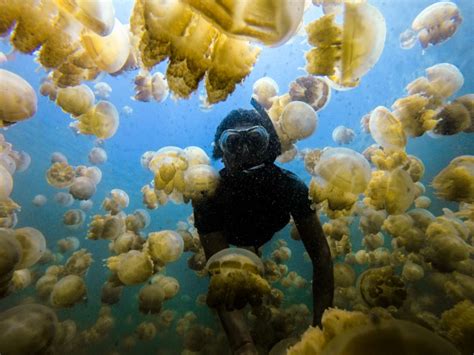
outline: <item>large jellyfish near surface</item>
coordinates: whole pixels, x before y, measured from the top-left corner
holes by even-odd
[[[426,48],[430,45],[437,45],[447,40],[453,36],[462,22],[462,18],[459,9],[455,3],[448,1],[441,1],[432,4],[419,13],[412,23],[411,28],[403,32],[400,36],[400,47],[403,49],[411,49],[415,44],[417,38],[423,48]]]
[[[474,202],[474,156],[466,155],[464,156],[460,156],[453,159],[446,168],[445,168],[433,179],[432,184],[437,195],[445,200],[472,203]]]
[[[38,304],[24,304],[8,309],[0,314],[0,352],[3,354],[20,354],[47,353],[49,349],[52,345],[58,330],[58,320],[54,311],[50,308],[46,306]]]
[[[335,21],[335,14],[326,15],[310,23],[306,28],[308,35],[308,42],[315,47],[306,53],[307,64],[306,69],[309,74],[328,76],[335,89],[349,89],[358,85],[361,78],[375,65],[383,51],[386,33],[385,19],[378,9],[366,2],[346,2],[344,6],[343,25],[338,25]]]
[[[30,84],[18,75],[4,69],[0,69],[0,127],[4,127],[29,118],[35,114],[37,109],[37,99],[35,91]]]

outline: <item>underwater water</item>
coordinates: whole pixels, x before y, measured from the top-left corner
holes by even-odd
[[[239,108],[251,109],[252,85],[259,79],[268,75],[279,85],[279,95],[286,93],[291,82],[305,74],[305,52],[311,48],[303,31],[281,46],[273,47],[257,44],[262,50],[251,72],[235,89],[226,100],[204,109],[200,98],[204,93],[204,83],[187,99],[175,99],[172,94],[162,102],[142,102],[134,100],[134,80],[139,70],[128,71],[116,76],[104,73],[94,80],[83,82],[92,89],[97,82],[106,82],[112,89],[108,101],[115,105],[120,114],[118,131],[112,137],[100,141],[93,135],[79,134],[69,127],[73,119],[47,97],[40,95],[39,88],[47,72],[35,60],[35,56],[15,51],[13,57],[0,64],[0,68],[15,73],[25,79],[35,90],[38,100],[36,114],[30,119],[14,124],[1,132],[14,150],[27,152],[31,157],[31,164],[26,171],[15,173],[13,190],[10,196],[22,209],[17,214],[18,222],[14,228],[33,227],[45,235],[47,246],[56,257],[48,263],[32,265],[33,282],[27,287],[0,299],[0,312],[31,300],[48,305],[48,300],[39,299],[34,284],[50,265],[65,263],[73,251],[60,255],[56,242],[72,235],[80,240],[80,246],[92,254],[93,262],[84,277],[88,298],[68,308],[55,308],[59,321],[70,319],[77,324],[77,333],[69,352],[83,354],[126,354],[130,353],[159,354],[179,354],[185,351],[185,331],[179,321],[189,312],[193,312],[191,324],[208,327],[206,344],[224,342],[222,328],[216,315],[202,300],[207,291],[209,280],[188,268],[187,260],[193,253],[186,252],[176,261],[169,263],[161,273],[175,278],[179,283],[179,292],[171,299],[165,301],[160,314],[141,314],[138,308],[138,293],[144,283],[124,287],[119,303],[110,306],[113,325],[96,339],[79,339],[81,333],[95,324],[101,308],[101,288],[111,274],[105,260],[114,254],[109,251],[109,241],[87,239],[88,227],[94,215],[106,215],[101,203],[112,189],[121,189],[129,195],[129,203],[123,212],[130,214],[137,209],[146,209],[141,189],[153,179],[153,173],[142,167],[140,160],[144,152],[155,151],[167,146],[199,146],[211,157],[216,127],[231,110]],[[371,4],[383,14],[387,29],[385,45],[378,61],[354,89],[342,91],[333,90],[328,104],[318,112],[317,128],[311,136],[296,142],[298,151],[341,146],[332,140],[332,131],[340,124],[356,132],[353,141],[342,146],[360,153],[375,142],[370,134],[363,132],[360,123],[361,118],[378,106],[390,107],[397,99],[406,96],[405,87],[416,78],[425,75],[425,69],[439,63],[454,64],[464,76],[464,84],[451,99],[474,92],[474,7],[471,0],[454,1],[464,19],[453,36],[442,43],[422,49],[419,43],[407,51],[400,47],[399,36],[422,10],[435,1],[413,0],[392,1],[370,0]],[[68,191],[50,186],[45,176],[51,165],[51,156],[55,151],[64,154],[72,166],[92,166],[88,159],[89,151],[98,145],[107,152],[107,161],[99,166],[103,176],[91,199],[93,207],[85,213],[85,221],[78,228],[72,229],[63,224],[63,215],[67,210],[80,208],[77,200],[69,207],[59,205],[53,198],[58,191]],[[443,207],[458,212],[460,202],[445,200],[436,195],[431,181],[457,156],[474,154],[474,134],[461,132],[453,135],[408,137],[406,152],[416,156],[424,163],[425,171],[420,181],[426,188],[424,195],[432,200],[428,209],[434,216],[443,216]],[[290,238],[291,225],[276,233],[263,250],[263,258],[270,258],[279,240],[285,240],[292,256],[284,264],[307,281],[303,288],[285,287],[279,280],[270,285],[285,292],[282,309],[298,304],[306,305],[309,311],[289,336],[298,337],[311,323],[312,298],[310,281],[312,277],[311,263],[304,258],[304,248],[301,242]],[[140,233],[145,237],[152,232],[176,229],[179,221],[188,222],[193,211],[191,204],[169,202],[155,209],[148,209],[151,223]],[[312,177],[306,170],[303,159],[299,155],[290,162],[276,164],[293,172],[309,185]],[[350,238],[353,253],[364,248],[358,215],[350,222]],[[133,6],[133,0],[114,0],[115,14],[122,23],[128,23]],[[157,334],[150,340],[138,339],[136,328],[142,321],[157,324]],[[305,26],[323,15],[321,8],[311,5],[304,15]],[[160,317],[166,309],[175,314],[171,324],[165,325]],[[7,38],[0,42],[0,51],[7,53],[13,49]],[[44,205],[36,206],[32,201],[39,193],[48,199]],[[456,303],[448,297],[438,308],[445,311]],[[165,60],[151,70],[165,73],[168,64]],[[392,238],[383,230],[385,237],[384,246],[390,248]],[[472,245],[474,231],[471,225],[466,242]],[[212,161],[211,165],[218,170],[224,166],[221,161]],[[321,222],[326,224],[330,219],[323,211],[320,215]],[[354,265],[358,274],[370,266]],[[131,114],[123,113],[124,105],[133,109]],[[338,255],[334,263],[344,262],[344,255]],[[474,254],[471,250],[467,258],[472,261]],[[469,282],[473,283],[472,266]],[[470,183],[474,179],[471,167]],[[470,319],[472,332],[474,320]]]

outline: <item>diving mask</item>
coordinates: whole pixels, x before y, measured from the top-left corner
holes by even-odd
[[[219,146],[223,152],[233,155],[238,155],[245,150],[254,154],[264,153],[269,145],[269,135],[266,129],[263,126],[257,125],[255,126],[237,129],[226,129],[221,135],[219,139]]]

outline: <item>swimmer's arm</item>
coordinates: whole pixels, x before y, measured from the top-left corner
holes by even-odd
[[[231,312],[227,311],[223,308],[217,310],[222,325],[225,331],[232,350],[234,354],[247,354],[251,355],[257,353],[253,344],[253,341],[251,336],[242,311],[238,311],[236,310]],[[230,247],[222,232],[213,232],[199,237],[207,260],[214,254],[221,250]]]
[[[315,213],[311,215],[303,218],[295,219],[295,223],[301,239],[311,259],[313,266],[313,280],[312,284],[313,292],[313,327],[321,324],[322,315],[327,308],[332,306],[334,290],[333,265],[329,247],[318,217]]]

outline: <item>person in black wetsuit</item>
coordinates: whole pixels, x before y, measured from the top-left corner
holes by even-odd
[[[296,175],[275,165],[274,161],[281,152],[280,142],[272,123],[265,111],[253,98],[252,103],[256,110],[233,110],[224,119],[217,128],[214,140],[213,159],[223,159],[225,167],[219,172],[220,180],[214,195],[199,201],[193,201],[194,219],[207,260],[215,253],[232,245],[240,247],[251,247],[257,254],[259,248],[273,237],[274,233],[282,229],[292,217],[305,247],[312,261],[313,269],[313,326],[319,325],[324,310],[332,305],[334,285],[333,278],[333,267],[329,248],[316,212],[311,209],[311,202],[308,197],[308,187]],[[218,308],[218,313],[234,354],[257,354],[243,315],[240,311],[228,311]]]

